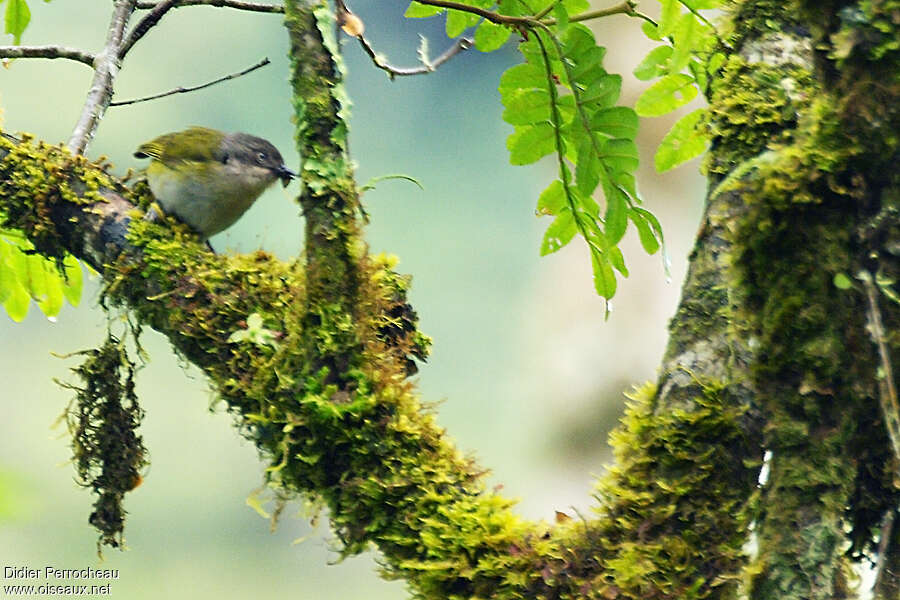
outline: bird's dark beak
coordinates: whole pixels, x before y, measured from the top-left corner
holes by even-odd
[[[280,165],[275,171],[276,175],[282,180],[283,187],[288,187],[287,186],[293,178],[297,177],[297,173],[294,172],[286,167],[285,165]]]

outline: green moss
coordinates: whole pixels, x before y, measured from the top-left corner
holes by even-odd
[[[756,0],[752,2],[732,0],[729,24],[731,30],[728,42],[734,47],[740,47],[749,40],[757,39],[769,34],[780,32],[797,27],[800,23],[792,17],[789,10],[785,10],[785,2],[781,0]]]
[[[111,334],[100,348],[82,353],[88,357],[79,367],[73,370],[83,382],[84,387],[64,386],[76,390],[76,397],[66,411],[66,418],[72,438],[73,458],[80,485],[91,488],[98,497],[89,521],[100,532],[98,554],[101,544],[123,548],[125,511],[122,504],[124,495],[141,484],[142,471],[148,464],[146,450],[136,431],[143,416],[134,389],[135,365],[126,357],[124,345]]]
[[[740,423],[744,410],[729,406],[717,382],[698,382],[704,394],[694,399],[692,409],[656,410],[656,388],[649,384],[635,390],[621,426],[611,437],[617,463],[596,487],[601,500],[603,545],[610,551],[602,594],[618,598],[734,598],[745,557],[742,552],[748,520],[744,505],[754,484],[755,470],[746,467],[740,457],[752,454]]]
[[[65,203],[90,204],[105,201],[99,193],[100,188],[118,189],[122,187],[106,174],[108,163],[99,168],[82,156],[73,156],[62,145],[52,146],[42,142],[33,143],[31,136],[23,136],[22,141],[14,142],[0,134],[0,197],[4,197],[4,210],[0,212],[0,227],[20,230],[31,240],[37,252],[56,261],[60,268],[62,259],[67,253],[60,231],[58,208]]]
[[[781,147],[791,142],[799,117],[815,96],[815,88],[809,73],[800,67],[791,65],[773,66],[758,63],[750,64],[738,56],[734,55],[729,58],[712,86],[711,104],[707,121],[709,132],[715,143],[715,149],[709,156],[706,167],[710,174],[725,174],[744,161],[769,149]]]

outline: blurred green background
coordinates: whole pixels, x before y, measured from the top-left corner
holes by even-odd
[[[537,249],[548,221],[533,216],[537,195],[555,174],[552,159],[527,167],[509,167],[497,85],[500,73],[518,59],[514,44],[488,56],[472,49],[429,76],[388,80],[351,41],[344,41],[349,93],[354,102],[350,142],[361,184],[378,174],[405,173],[423,182],[425,192],[404,181],[385,181],[363,198],[373,220],[367,234],[372,251],[398,254],[400,271],[414,274],[412,298],[424,331],[435,338],[434,353],[418,378],[425,399],[442,401],[439,419],[462,449],[473,452],[526,517],[551,519],[555,510],[589,512],[591,482],[609,459],[605,437],[622,410],[623,394],[631,385],[655,377],[702,206],[703,181],[694,162],[661,176],[652,171],[653,150],[674,119],[642,120],[639,186],[647,204],[663,222],[672,264],[672,282],[666,281],[659,256],[645,257],[632,230],[624,247],[631,277],[620,284],[610,321],[604,322],[603,302],[593,292],[587,251],[577,239],[560,253],[541,259]],[[0,419],[0,566],[120,568],[111,588],[113,598],[232,599],[279,594],[291,598],[405,598],[404,583],[378,580],[375,552],[337,564],[327,525],[313,530],[292,504],[275,533],[244,501],[260,485],[262,467],[253,447],[237,436],[229,416],[208,410],[214,397],[200,372],[176,360],[164,338],[148,330],[142,340],[152,360],[139,374],[138,394],[147,413],[142,430],[153,463],[143,485],[126,498],[128,551],[106,550],[102,564],[95,555],[96,534],[87,523],[93,497],[74,483],[65,428],[50,428],[71,397],[51,379],[68,379],[78,360],[52,357],[97,345],[103,337],[107,318],[97,306],[97,280],[88,283],[80,308],[65,307],[57,322],[49,322],[35,307],[21,325],[0,316],[4,419]],[[299,161],[292,143],[285,35],[280,16],[189,6],[172,12],[128,55],[116,88],[116,100],[127,99],[203,82],[242,69],[268,55],[274,64],[247,76],[200,92],[110,110],[87,154],[109,156],[119,173],[140,165],[130,154],[141,141],[194,124],[261,135],[279,147],[291,166]],[[92,74],[87,67],[69,61],[19,60],[0,70],[0,102],[6,131],[28,131],[47,141],[66,141],[78,114]],[[300,248],[302,227],[292,188],[270,190],[237,225],[212,240],[218,251],[268,250],[288,259]],[[97,51],[105,38],[111,2],[56,0],[31,3],[33,21],[22,43],[70,45]],[[358,0],[350,5],[366,21],[368,39],[396,65],[413,65],[420,34],[428,37],[434,56],[447,46],[440,19],[404,20],[405,0]],[[644,86],[629,74],[650,47],[637,23],[619,15],[592,25],[601,44],[609,46],[605,68],[625,75],[622,104],[632,104]],[[656,2],[643,2],[641,9],[654,14]]]

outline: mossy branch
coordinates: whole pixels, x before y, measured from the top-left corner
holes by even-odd
[[[392,259],[369,255],[361,235],[359,200],[347,151],[340,59],[329,46],[330,23],[323,5],[292,0],[284,6],[291,46],[298,147],[303,158],[306,261],[286,264],[261,251],[244,256],[211,256],[181,225],[135,220],[134,205],[148,200],[144,184],[127,189],[97,166],[58,147],[0,138],[0,225],[23,230],[42,254],[58,258],[69,250],[103,271],[105,302],[129,307],[138,319],[168,336],[176,350],[202,369],[240,424],[241,430],[272,463],[266,477],[280,493],[311,493],[325,502],[345,555],[378,546],[387,576],[405,579],[422,598],[735,598],[745,560],[742,549],[751,519],[757,519],[761,555],[751,567],[752,598],[827,598],[844,593],[846,527],[856,553],[871,545],[880,516],[898,504],[890,478],[875,468],[890,456],[874,410],[876,372],[862,322],[863,298],[839,297],[830,285],[832,273],[864,266],[897,279],[898,260],[871,254],[898,236],[896,179],[884,181],[884,157],[870,154],[855,135],[864,125],[815,82],[808,64],[750,62],[745,56],[759,56],[759,38],[785,15],[780,3],[734,2],[734,53],[717,76],[710,113],[715,147],[708,167],[715,182],[775,145],[774,162],[756,165],[710,201],[658,386],[639,388],[614,443],[619,464],[598,484],[599,518],[547,524],[522,521],[511,512],[512,502],[485,489],[482,469],[455,449],[407,379],[415,358],[425,357],[428,343],[406,298],[409,279],[394,272]],[[774,450],[770,481],[762,491],[765,511],[751,511],[762,448]],[[889,305],[884,314],[886,332],[898,329],[900,311]],[[270,336],[264,343],[250,335],[250,318]],[[896,109],[879,107],[889,124],[896,122]],[[879,222],[871,214],[892,206],[895,211]],[[784,23],[784,32],[805,31],[795,23]],[[879,177],[870,177],[866,165],[880,166]]]
[[[731,516],[746,486],[739,459],[713,449],[719,439],[741,440],[742,409],[724,405],[718,383],[697,383],[698,409],[656,416],[653,390],[638,393],[630,422],[616,441],[624,465],[604,479],[599,519],[548,524],[523,521],[511,513],[512,502],[484,489],[483,470],[453,447],[407,379],[411,358],[424,356],[428,345],[405,298],[409,280],[393,272],[391,259],[368,256],[360,237],[355,192],[340,121],[339,76],[322,40],[321,14],[306,6],[291,5],[287,10],[296,67],[292,80],[298,92],[298,134],[306,191],[301,199],[307,218],[307,262],[283,263],[262,252],[244,256],[211,256],[181,225],[133,219],[133,204],[150,200],[142,183],[129,190],[80,157],[71,157],[63,148],[5,141],[0,152],[0,212],[7,217],[3,225],[24,230],[48,254],[71,250],[101,269],[107,284],[104,301],[129,307],[140,321],[167,335],[178,352],[203,370],[231,411],[240,416],[241,430],[271,460],[270,484],[282,491],[314,494],[325,501],[345,553],[360,552],[373,543],[382,551],[387,576],[406,578],[421,597],[585,597],[599,592],[625,599],[688,592],[713,598],[733,588],[740,559],[741,524]],[[254,343],[251,336],[234,336],[252,314],[260,315],[264,329],[279,333],[276,345]],[[705,539],[692,548],[683,542],[677,514],[693,510]],[[635,575],[653,560],[652,580]],[[634,544],[648,534],[655,541],[651,545]]]

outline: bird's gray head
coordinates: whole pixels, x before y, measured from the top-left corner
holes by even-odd
[[[233,133],[225,136],[220,146],[221,157],[223,162],[227,163],[232,161],[245,166],[252,166],[262,169],[267,169],[273,174],[273,178],[280,178],[285,187],[297,175],[285,166],[281,154],[271,143],[264,139],[244,133]]]

